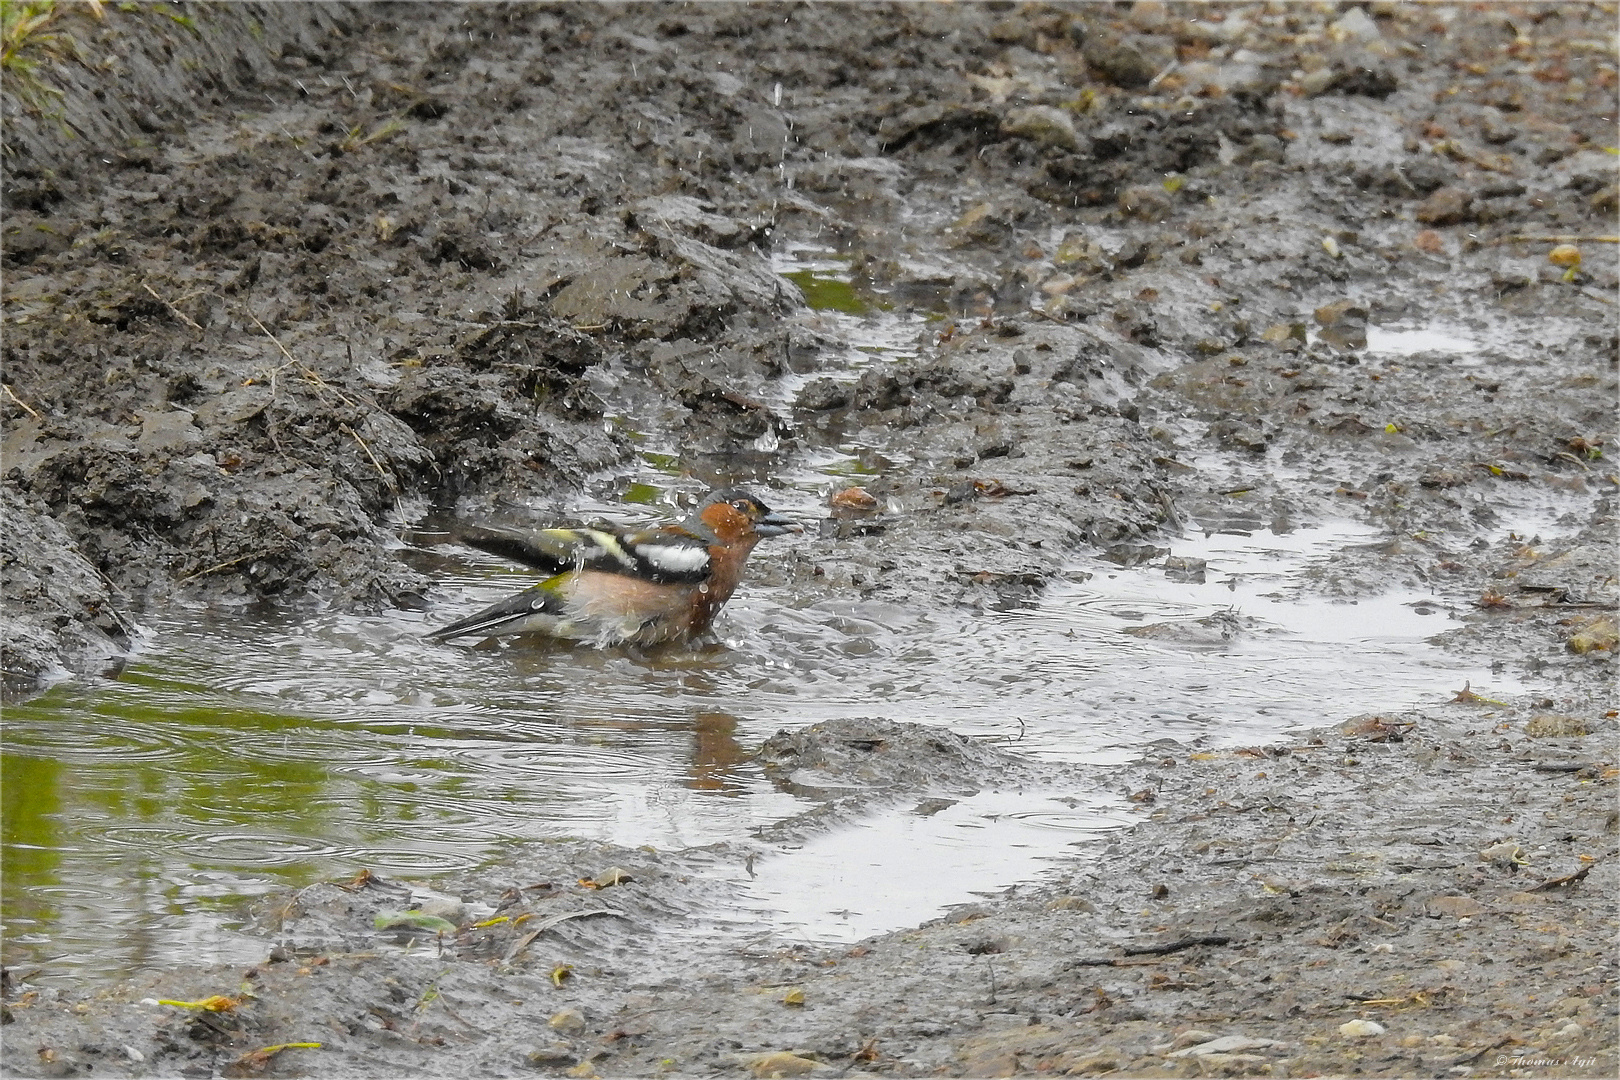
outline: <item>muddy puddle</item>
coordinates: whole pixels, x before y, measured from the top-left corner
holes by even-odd
[[[529,584],[523,570],[450,543],[444,511],[404,531],[404,559],[437,582],[434,614],[260,616],[178,609],[148,618],[147,645],[118,680],[65,685],[9,711],[5,740],[6,790],[33,793],[6,814],[6,962],[43,966],[40,978],[118,974],[196,960],[253,963],[264,944],[230,929],[245,898],[365,869],[418,878],[497,863],[506,844],[568,836],[669,850],[738,840],[814,805],[771,785],[751,754],[773,732],[846,716],[935,724],[1045,760],[1100,765],[1127,763],[1157,739],[1211,747],[1259,744],[1355,708],[1387,711],[1443,700],[1466,683],[1504,695],[1521,689],[1510,677],[1426,644],[1457,622],[1455,610],[1411,588],[1335,599],[1316,586],[1321,568],[1345,550],[1380,543],[1381,529],[1344,520],[1305,528],[1248,516],[1185,524],[1182,535],[1075,560],[1037,602],[978,612],[842,598],[805,600],[788,584],[753,584],[730,603],[715,643],[642,654],[518,645],[438,646],[421,637],[446,612],[476,609]],[[803,942],[847,942],[906,926],[1037,878],[1056,858],[1095,855],[1103,838],[1142,816],[1119,792],[1026,789],[894,807],[716,873],[716,886],[764,936]],[[941,315],[858,284],[837,251],[800,244],[779,252],[774,268],[807,296],[801,326],[819,342],[815,376],[853,382],[869,367],[914,359]],[[601,386],[608,424],[633,437],[637,468],[598,478],[572,513],[626,519],[629,507],[670,515],[686,467],[676,443],[640,433],[671,429],[657,397],[622,383]],[[786,482],[771,501],[813,523],[830,489],[904,463],[904,449],[834,432],[783,456],[770,432],[755,447],[759,474]],[[1462,329],[1369,330],[1369,351],[1389,355],[1477,349]],[[773,384],[768,405],[785,411],[808,378],[788,372]]]
[[[1445,606],[1404,591],[1342,603],[1304,590],[1314,565],[1373,532],[1342,524],[1280,533],[1187,535],[1137,567],[1087,559],[1035,607],[979,614],[837,599],[798,606],[786,586],[748,588],[728,607],[716,645],[643,654],[503,646],[453,647],[425,643],[426,617],[322,615],[298,621],[173,611],[149,624],[150,645],[118,680],[64,686],[9,711],[4,765],[8,792],[30,794],[7,812],[6,962],[44,965],[46,975],[112,974],[199,958],[250,963],[263,944],[227,930],[242,897],[368,869],[414,878],[498,860],[504,844],[568,835],[667,850],[735,840],[811,805],[768,783],[750,752],[775,731],[844,716],[937,724],[1045,759],[1098,764],[1127,761],[1156,739],[1217,746],[1262,742],[1336,712],[1436,702],[1465,683],[1511,692],[1501,678],[1423,643],[1453,623]],[[772,849],[725,888],[767,929],[800,941],[859,940],[1037,877],[1055,856],[1095,853],[1099,838],[1138,817],[1116,792],[999,790],[918,810],[912,803],[793,846]],[[414,558],[439,568],[445,610],[479,607],[523,583],[509,567],[418,534]]]

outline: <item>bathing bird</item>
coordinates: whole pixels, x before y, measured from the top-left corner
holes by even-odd
[[[440,642],[460,637],[535,634],[605,646],[622,644],[645,645],[688,639],[705,632],[739,585],[747,558],[761,538],[804,531],[800,524],[770,509],[758,497],[738,487],[713,490],[684,521],[640,529],[565,527],[523,531],[487,526],[466,527],[460,535],[469,545],[534,567],[549,575],[537,584],[482,611],[431,632],[429,637]]]

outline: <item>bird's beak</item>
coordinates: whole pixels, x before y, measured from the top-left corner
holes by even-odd
[[[759,519],[754,526],[757,534],[763,537],[775,536],[790,533],[801,533],[805,530],[802,524],[780,513],[771,512]]]

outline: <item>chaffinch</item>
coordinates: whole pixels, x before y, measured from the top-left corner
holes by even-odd
[[[652,644],[691,637],[706,630],[737,587],[747,558],[760,538],[803,531],[802,525],[774,512],[745,489],[729,488],[712,491],[685,521],[639,530],[596,528],[552,528],[523,532],[480,526],[464,530],[460,537],[472,546],[540,569],[550,575],[542,582],[480,612],[430,633],[439,642],[470,635],[490,636],[532,633],[599,644]]]

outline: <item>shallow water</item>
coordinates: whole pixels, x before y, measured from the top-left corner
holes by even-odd
[[[63,685],[7,712],[0,765],[4,801],[3,957],[8,964],[42,965],[42,975],[121,974],[143,967],[198,960],[257,962],[264,942],[226,928],[241,898],[362,869],[410,877],[469,868],[500,857],[503,845],[564,834],[662,850],[744,838],[808,804],[774,790],[747,756],[766,737],[782,729],[853,715],[948,726],[963,734],[1006,742],[1020,754],[1097,765],[1132,759],[1152,741],[1256,744],[1357,711],[1441,701],[1465,684],[1511,693],[1501,678],[1461,663],[1425,640],[1454,625],[1449,613],[1419,593],[1332,602],[1303,587],[1312,568],[1375,531],[1346,523],[1285,533],[1202,533],[1167,543],[1170,555],[1206,561],[1202,576],[1167,574],[1160,559],[1130,568],[1099,559],[1079,559],[1038,605],[1017,611],[936,610],[841,598],[796,606],[793,593],[758,585],[745,586],[717,624],[719,644],[650,654],[425,642],[422,632],[453,615],[489,604],[530,582],[510,565],[445,543],[426,526],[408,532],[405,555],[436,579],[433,617],[326,615],[294,619],[176,609],[149,617],[147,647],[117,680]],[[755,875],[728,892],[776,931],[797,939],[848,941],[933,918],[942,908],[1037,877],[1058,856],[1097,852],[1101,836],[1132,821],[1133,809],[1114,792],[985,792],[926,817],[905,808],[757,860]],[[865,366],[914,354],[927,317],[862,299],[862,310],[815,309],[805,319],[828,342],[816,375],[855,379]],[[881,472],[888,462],[858,442],[812,448],[785,474],[762,446],[762,469],[787,480],[782,509],[813,517],[833,479]],[[623,516],[626,502],[657,505],[682,467],[673,447],[643,444],[636,476],[607,478],[573,509],[581,515]],[[832,252],[787,248],[778,270],[847,286],[846,266]],[[665,429],[654,402],[622,388],[609,420],[630,430]],[[781,379],[771,405],[784,406],[808,376]],[[849,289],[822,290],[853,307]]]
[[[200,958],[245,962],[261,959],[264,945],[219,928],[240,897],[361,869],[408,876],[477,866],[511,842],[566,834],[668,849],[738,838],[805,805],[772,789],[746,755],[772,732],[846,714],[939,724],[1046,758],[1095,763],[1123,761],[1157,738],[1250,744],[1336,716],[1346,701],[1370,710],[1438,700],[1464,685],[1504,687],[1423,642],[1452,621],[1422,596],[1393,595],[1350,605],[1290,595],[1304,570],[1365,531],[1345,526],[1277,534],[1197,536],[1171,545],[1174,554],[1209,560],[1204,583],[1174,582],[1163,569],[1085,560],[1034,609],[978,614],[835,599],[796,608],[785,589],[746,587],[720,619],[720,645],[641,656],[615,651],[431,645],[422,615],[324,615],[293,621],[175,610],[151,621],[150,645],[118,680],[66,684],[8,711],[4,734],[5,962],[44,965],[46,974],[112,972]],[[1081,791],[982,795],[927,819],[900,812],[761,860],[745,900],[782,931],[813,940],[845,940],[927,919],[947,905],[1033,877],[1058,854],[1093,850],[1097,835],[1131,819],[1113,794]],[[492,559],[443,547],[417,555],[441,566],[440,613],[467,610],[511,592],[523,579]],[[1205,632],[1189,641],[1124,633],[1151,624],[1183,624],[1234,606],[1250,629],[1229,641]]]

